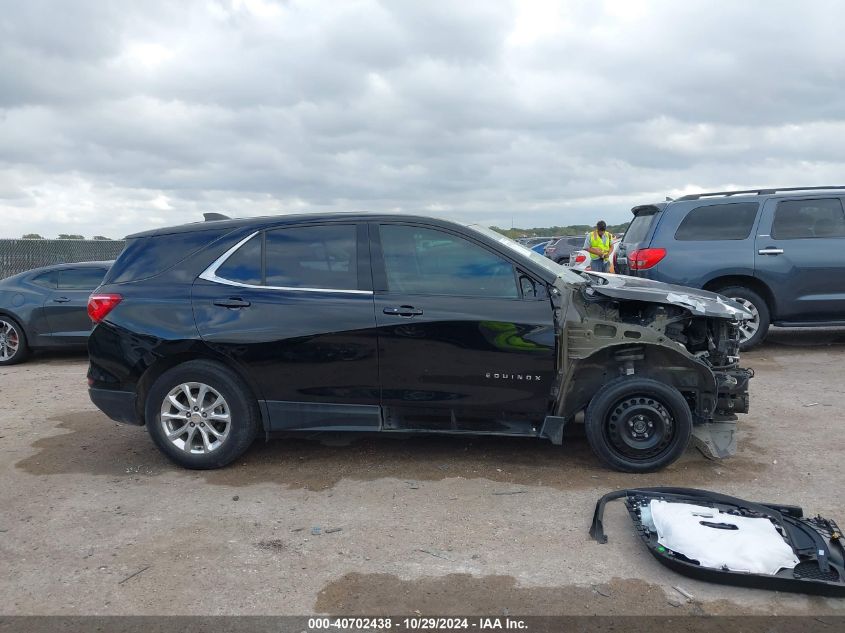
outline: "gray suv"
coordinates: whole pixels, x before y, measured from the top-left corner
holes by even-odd
[[[616,269],[619,273],[718,292],[743,304],[755,317],[742,326],[742,349],[748,349],[764,339],[770,324],[797,327],[845,325],[845,186],[830,186],[704,193],[632,208],[634,217],[616,255]]]

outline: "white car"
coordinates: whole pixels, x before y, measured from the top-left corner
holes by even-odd
[[[589,251],[583,250],[579,250],[571,252],[569,262],[569,267],[574,270],[582,271],[591,269],[591,259]],[[608,272],[614,273],[616,257],[621,238],[615,237],[612,243],[610,256],[609,259],[611,264]]]
[[[569,262],[569,267],[573,270],[581,271],[590,269],[591,260],[590,255],[586,250],[579,250],[571,252]]]

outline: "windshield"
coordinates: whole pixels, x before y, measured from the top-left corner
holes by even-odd
[[[489,228],[476,224],[466,226],[496,241],[503,246],[517,252],[522,256],[529,259],[536,264],[559,277],[571,283],[584,283],[585,279],[571,271],[566,267],[557,264],[548,258],[540,254]]]

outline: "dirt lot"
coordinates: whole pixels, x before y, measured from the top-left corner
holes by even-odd
[[[26,364],[0,370],[0,474],[0,595],[4,614],[304,614],[314,612],[384,614],[523,614],[710,613],[845,614],[845,601],[724,587],[693,581],[662,568],[636,540],[621,502],[609,506],[606,520],[607,546],[589,540],[587,530],[596,498],[612,489],[643,485],[677,485],[707,488],[755,500],[794,503],[845,523],[841,465],[845,449],[842,413],[845,331],[812,331],[780,330],[744,361],[758,372],[752,386],[752,414],[743,417],[737,457],[712,463],[693,451],[664,473],[642,476],[621,475],[601,468],[580,436],[561,448],[545,442],[509,439],[328,437],[257,444],[241,461],[222,471],[200,473],[181,470],[163,460],[142,429],[112,423],[87,400],[85,357],[41,355]],[[680,586],[696,598],[688,603],[672,586]]]

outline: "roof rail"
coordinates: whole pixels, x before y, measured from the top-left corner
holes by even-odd
[[[733,191],[711,192],[685,195],[675,200],[695,200],[706,197],[742,195],[744,194],[761,195],[768,195],[780,192],[814,191],[821,190],[845,190],[845,186],[815,186],[811,187],[768,188],[752,190],[739,190]]]

